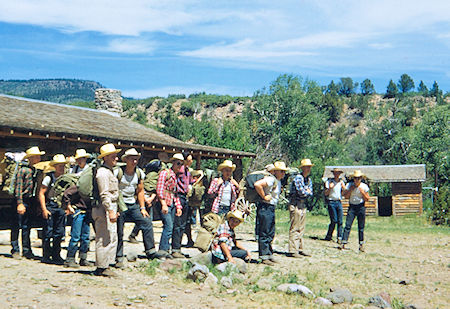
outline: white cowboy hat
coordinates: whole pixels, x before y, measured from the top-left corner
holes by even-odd
[[[182,154],[181,153],[177,153],[173,155],[170,159],[170,161],[181,160],[179,161],[184,161],[184,158]]]
[[[310,159],[304,159],[300,161],[302,162],[301,163],[300,168],[306,166],[314,166],[314,163],[313,165]]]
[[[238,210],[234,210],[227,213],[226,218],[228,220],[232,217],[239,220],[241,223],[244,222],[244,213],[242,211]]]
[[[348,177],[353,178],[360,177],[364,178],[366,177],[360,170],[356,170]]]
[[[123,155],[121,156],[121,160],[124,161],[124,159],[128,156],[136,156],[140,157],[141,155],[141,153],[138,153],[136,149],[134,148],[130,148],[132,149],[127,149]]]
[[[273,170],[275,168],[274,164],[269,164],[265,166],[265,170],[269,172]]]
[[[332,169],[331,172],[333,173],[336,172],[343,173],[345,172],[341,169],[336,167]]]
[[[282,161],[278,161],[273,163],[274,167],[272,170],[273,171],[279,170],[282,171],[286,171],[289,169],[285,166],[287,165]]]
[[[40,155],[44,155],[45,153],[45,151],[40,151],[37,145],[26,150],[26,155],[22,158],[25,159],[26,159],[32,156]]]
[[[53,166],[59,164],[66,164],[68,161],[63,154],[55,154],[49,164],[51,166]]]
[[[116,153],[116,154],[120,152],[122,150],[120,149],[116,149],[114,145],[110,143],[108,144],[104,144],[106,145],[101,146],[100,150],[100,154],[98,157],[99,159],[111,154]]]
[[[76,160],[80,158],[89,158],[90,156],[91,155],[87,153],[85,149],[77,149],[74,158]]]
[[[224,168],[231,168],[232,172],[233,171],[236,169],[236,165],[230,160],[225,160],[225,161],[221,163],[218,167],[218,171],[220,171]]]

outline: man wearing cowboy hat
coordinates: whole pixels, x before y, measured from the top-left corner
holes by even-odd
[[[16,182],[14,190],[14,197],[13,206],[15,215],[11,228],[11,244],[12,248],[11,253],[14,259],[20,259],[20,251],[18,238],[20,229],[22,229],[22,252],[24,257],[28,259],[34,259],[35,257],[31,250],[30,233],[31,226],[30,217],[34,187],[33,178],[35,171],[34,164],[41,162],[41,155],[45,155],[45,151],[40,151],[38,147],[32,147],[27,150],[23,160],[28,159],[28,165],[23,165],[18,169],[16,177]]]
[[[159,258],[165,258],[169,256],[170,245],[169,242],[172,238],[173,232],[173,224],[175,216],[181,216],[182,212],[182,207],[180,200],[176,194],[177,179],[176,175],[179,171],[185,159],[181,153],[175,153],[171,159],[172,165],[170,169],[162,170],[158,176],[157,189],[157,196],[161,204],[161,217],[163,224],[163,229],[160,241],[159,250],[156,255]]]
[[[143,181],[145,177],[144,173],[137,165],[141,155],[134,147],[125,151],[121,158],[126,164],[125,168],[121,167],[114,170],[114,175],[119,179],[119,189],[122,195],[127,208],[119,217],[117,221],[118,244],[116,256],[116,267],[120,268],[124,268],[123,239],[124,225],[126,220],[130,220],[136,224],[139,230],[142,230],[144,246],[146,255],[149,259],[153,258],[156,252],[154,242],[154,237],[152,221],[152,217],[146,209],[144,191],[144,186]],[[154,212],[150,211],[151,215]]]
[[[337,242],[340,244],[342,241],[343,227],[342,229],[343,216],[343,212],[341,200],[342,200],[342,190],[345,190],[345,183],[339,176],[344,172],[338,168],[333,168],[331,172],[332,172],[334,177],[328,179],[324,184],[325,189],[324,192],[327,201],[330,220],[330,222],[327,234],[325,238],[326,242],[332,240],[332,236],[334,229],[337,223]]]
[[[64,174],[64,171],[67,160],[63,154],[55,154],[49,164],[56,170],[53,172],[49,172],[44,178],[39,193],[39,200],[43,217],[45,221],[44,230],[44,235],[42,247],[43,249],[43,257],[41,261],[48,264],[53,264],[51,263],[62,265],[64,262],[60,255],[61,247],[61,241],[65,234],[65,213],[63,209],[59,207],[55,199],[55,190],[54,186],[57,178]]]
[[[87,166],[87,158],[91,157],[89,156],[91,155],[87,153],[85,149],[77,149],[74,158],[76,162],[76,165],[71,168],[70,173],[77,174],[81,174],[81,173]]]
[[[96,241],[96,264],[97,268],[95,274],[99,276],[113,277],[117,275],[110,269],[109,265],[114,264],[117,250],[117,227],[118,209],[119,189],[118,180],[113,171],[114,166],[116,166],[118,159],[117,155],[122,149],[116,149],[113,144],[105,144],[100,149],[100,155],[97,157],[104,160],[102,166],[98,168],[95,178],[97,183],[100,200],[98,206],[92,208],[92,217],[95,223]]]
[[[254,186],[262,201],[257,202],[257,228],[259,257],[262,261],[262,263],[273,266],[276,261],[273,255],[272,243],[275,233],[275,208],[278,203],[279,197],[281,193],[281,179],[284,178],[286,171],[288,170],[284,162],[280,161],[276,161],[272,170],[274,176],[267,176],[255,182]]]
[[[311,167],[315,165],[312,164],[310,159],[302,159],[300,167],[302,171],[294,179],[292,188],[294,192],[290,192],[289,201],[290,222],[289,239],[289,252],[292,257],[310,256],[311,255],[303,251],[303,236],[305,228],[306,218],[306,199],[313,196],[313,190],[312,181],[310,177]]]
[[[229,211],[233,211],[236,209],[235,202],[239,194],[239,184],[232,177],[232,172],[236,169],[236,165],[230,160],[226,160],[218,165],[218,171],[222,173],[221,177],[215,178],[212,180],[210,186],[208,190],[208,194],[214,197],[214,201],[212,205],[211,211],[214,213],[225,216]]]
[[[234,229],[244,221],[244,214],[239,210],[235,210],[226,214],[226,219],[224,223],[220,224],[218,228],[211,247],[213,264],[218,264],[226,262],[235,263],[234,258],[239,258],[247,262],[251,260],[250,252],[239,242],[237,241]]]
[[[357,217],[358,224],[358,228],[359,248],[360,252],[365,252],[364,243],[364,238],[365,216],[366,211],[365,204],[369,199],[369,188],[366,184],[361,181],[366,176],[359,170],[355,170],[353,174],[349,176],[352,180],[347,184],[346,189],[344,193],[345,198],[349,199],[349,204],[343,236],[342,243],[339,249],[346,249],[345,247],[348,241],[349,236],[352,225],[355,217]]]

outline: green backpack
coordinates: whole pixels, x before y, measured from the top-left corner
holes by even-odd
[[[1,163],[6,165],[2,178],[1,190],[6,193],[12,196],[14,195],[15,186],[16,182],[16,177],[20,167],[28,165],[25,161],[18,162],[13,159],[6,156],[5,157],[1,162]]]
[[[246,176],[244,182],[240,184],[241,189],[241,193],[244,197],[247,202],[252,203],[257,203],[257,202],[262,200],[258,193],[256,191],[254,184],[258,181],[266,177],[274,177],[273,175],[266,171],[255,171]]]
[[[146,192],[152,194],[152,193],[156,193],[157,184],[159,176],[161,172],[161,171],[166,170],[168,169],[167,165],[163,162],[157,162],[160,160],[156,159],[155,159],[151,161],[146,165],[146,173],[147,173],[144,180],[144,188]]]
[[[58,177],[55,182],[54,187],[54,192],[53,201],[57,203],[58,207],[61,208],[62,206],[62,202],[64,193],[68,188],[77,184],[80,177],[79,175],[68,173],[70,174],[64,174]]]
[[[84,200],[89,208],[96,207],[99,202],[99,195],[97,182],[95,177],[98,169],[101,165],[100,161],[96,159],[91,162],[81,173],[77,182],[77,188],[81,198]]]

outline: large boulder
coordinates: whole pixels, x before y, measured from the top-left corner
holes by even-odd
[[[304,296],[310,296],[314,297],[314,293],[308,288],[302,285],[291,283],[284,283],[286,284],[282,284],[277,287],[277,290],[280,291],[287,293],[296,293],[300,294]]]
[[[352,293],[347,289],[343,288],[335,288],[327,295],[327,299],[329,299],[333,304],[337,304],[344,303],[344,302],[351,303],[353,299]]]
[[[211,273],[210,272],[204,282],[206,286],[213,287],[217,285],[218,281],[217,277]]]
[[[378,295],[377,296],[371,297],[369,300],[369,304],[379,308],[391,308],[390,302],[389,304],[382,296]]]
[[[192,258],[189,259],[189,262],[193,264],[198,264],[207,265],[212,263],[212,255],[210,251],[204,253],[202,253],[192,257]]]
[[[187,275],[187,278],[192,280],[195,281],[199,281],[203,282],[207,277],[209,273],[209,269],[204,265],[198,264],[194,264],[192,268],[189,271]]]

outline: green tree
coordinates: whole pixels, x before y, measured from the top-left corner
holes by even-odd
[[[417,89],[419,93],[423,96],[425,96],[425,97],[429,95],[429,91],[427,87],[422,80],[421,80],[419,85]]]
[[[368,95],[374,94],[375,93],[375,89],[373,84],[369,79],[365,79],[361,84],[360,89],[361,87],[361,94],[365,96]]]
[[[355,88],[359,87],[357,81],[355,84],[352,79],[353,78],[347,77],[342,77],[341,79],[340,77],[339,88],[339,94],[344,95],[348,97],[355,93]]]
[[[439,86],[437,82],[435,80],[434,82],[431,89],[430,90],[430,95],[437,98],[437,97],[442,96],[443,93],[442,90],[439,89]]]
[[[392,79],[391,79],[387,87],[385,96],[383,97],[388,98],[395,98],[398,94],[398,89],[396,85],[393,81]]]
[[[407,74],[402,74],[398,82],[398,89],[404,94],[410,91],[415,88],[414,82],[412,78]]]

